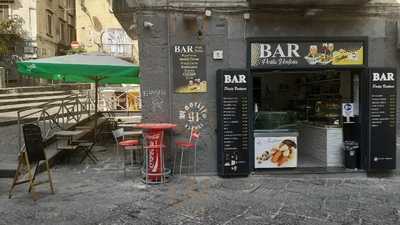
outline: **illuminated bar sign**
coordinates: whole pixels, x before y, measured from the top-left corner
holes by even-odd
[[[249,65],[251,69],[266,69],[273,68],[277,69],[304,68],[327,68],[348,66],[353,66],[357,67],[364,66],[366,61],[366,53],[365,41],[361,40],[356,41],[336,40],[323,39],[310,41],[306,40],[270,40],[250,39],[248,49],[249,47]]]

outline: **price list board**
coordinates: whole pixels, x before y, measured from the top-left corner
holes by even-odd
[[[376,68],[374,69],[370,69],[369,78],[369,158],[369,169],[373,170],[380,169],[396,169],[396,78],[396,69],[380,68]]]
[[[217,74],[218,100],[217,102],[218,116],[218,168],[220,176],[247,176],[249,173],[249,159],[250,137],[250,125],[251,87],[251,79],[247,70],[219,70]]]

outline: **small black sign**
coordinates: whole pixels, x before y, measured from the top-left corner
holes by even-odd
[[[247,176],[249,173],[249,158],[250,136],[250,115],[251,99],[249,93],[251,89],[251,79],[247,70],[219,70],[217,75],[218,101],[218,162],[219,174],[222,176]]]
[[[173,54],[174,76],[174,89],[176,93],[190,93],[207,92],[207,84],[206,69],[205,48],[203,45],[195,45],[190,44],[186,45],[175,45],[172,50]]]
[[[374,68],[369,70],[369,94],[369,146],[369,169],[396,169],[396,78],[396,69],[380,68]]]
[[[365,46],[364,41],[360,40],[342,40],[344,41],[326,39],[314,40],[256,40],[250,39],[249,46],[250,50],[249,65],[252,69],[281,68],[285,69],[292,68],[322,68],[347,66],[364,66],[365,62]]]
[[[32,124],[27,124],[23,126],[23,131],[25,146],[28,156],[30,163],[34,163],[38,162],[42,160],[46,160],[44,149],[44,145],[43,140],[41,134],[41,130],[39,126]]]

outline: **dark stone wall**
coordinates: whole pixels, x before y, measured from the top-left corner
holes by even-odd
[[[198,154],[198,171],[204,173],[215,173],[217,168],[216,129],[217,120],[216,113],[216,70],[223,68],[245,68],[247,58],[246,37],[293,37],[297,36],[312,37],[318,36],[322,37],[349,36],[369,36],[368,62],[369,66],[386,66],[399,68],[399,53],[396,48],[397,40],[397,25],[394,20],[381,17],[340,17],[336,16],[312,18],[302,17],[293,17],[285,15],[252,14],[251,20],[245,21],[242,14],[231,15],[214,13],[212,17],[206,18],[201,15],[197,15],[197,19],[189,25],[183,21],[183,14],[178,12],[163,12],[141,12],[136,15],[138,27],[140,50],[141,75],[143,79],[142,87],[143,99],[143,114],[145,122],[173,122],[179,124],[176,133],[169,133],[171,148],[174,139],[179,139],[189,132],[184,128],[185,120],[179,117],[181,111],[190,103],[199,103],[207,107],[207,121],[202,131],[202,136]],[[174,94],[172,82],[172,61],[170,51],[175,44],[189,44],[202,44],[206,46],[206,66],[208,85],[208,92],[200,94]],[[212,50],[224,50],[224,60],[212,60]],[[154,27],[150,29],[142,28],[144,20],[153,23]],[[170,147],[169,156],[172,160],[173,153]],[[198,35],[200,30],[202,35]],[[400,159],[398,164],[400,168]]]

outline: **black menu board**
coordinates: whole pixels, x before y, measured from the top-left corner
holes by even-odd
[[[372,170],[377,169],[396,169],[396,69],[380,68],[375,68],[370,70],[369,75],[369,158],[369,164],[368,168]]]
[[[173,46],[173,75],[174,87],[175,93],[187,94],[192,93],[196,93],[207,92],[206,62],[206,56],[205,47],[202,45],[186,44],[188,45],[177,45]]]
[[[250,114],[251,100],[250,96],[251,86],[251,80],[247,70],[219,70],[217,74],[218,102],[218,166],[220,176],[247,176],[249,173],[249,158],[250,136]]]

